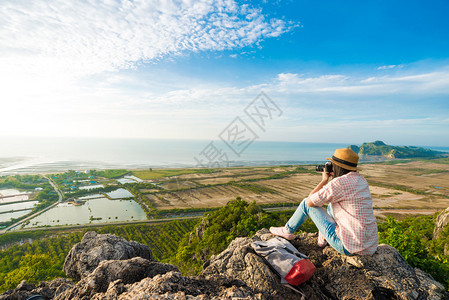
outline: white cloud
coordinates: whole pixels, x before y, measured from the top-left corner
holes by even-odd
[[[315,140],[331,136],[335,139],[348,140],[356,126],[361,140],[367,132],[374,137],[392,127],[405,131],[411,128],[418,130],[427,124],[440,128],[449,121],[438,116],[432,119],[426,117],[426,111],[416,111],[417,118],[410,120],[400,111],[411,105],[392,105],[399,98],[414,97],[424,103],[428,96],[449,95],[449,68],[443,65],[432,71],[422,71],[409,66],[395,65],[380,66],[378,70],[395,70],[380,73],[374,70],[369,74],[321,74],[314,76],[296,73],[279,73],[270,80],[251,85],[237,87],[228,83],[210,83],[207,78],[197,79],[183,78],[179,75],[179,80],[170,79],[158,74],[144,77],[125,69],[139,68],[140,64],[194,52],[244,48],[249,45],[258,46],[263,39],[278,36],[296,26],[279,19],[269,19],[259,10],[232,0],[203,0],[101,1],[90,0],[78,1],[0,1],[0,81],[2,85],[0,97],[3,113],[0,123],[0,134],[133,137],[151,137],[214,138],[235,117],[243,114],[243,108],[263,89],[285,112],[263,139]],[[252,49],[243,49],[239,55],[253,55]],[[379,102],[363,101],[379,97]],[[389,109],[391,116],[381,115]],[[442,134],[436,128],[433,135]],[[392,104],[387,110],[383,107]]]
[[[279,73],[276,80],[272,86],[282,91],[323,91],[337,87],[344,86],[348,84],[349,77],[344,75],[340,75],[330,74],[322,75],[315,77],[306,77],[303,75],[291,73]]]
[[[126,75],[119,73],[111,73],[93,86],[61,85],[61,89],[50,98],[45,101],[43,96],[35,103],[29,103],[26,107],[18,102],[10,102],[18,111],[35,109],[46,104],[53,113],[63,113],[68,110],[72,113],[80,115],[88,113],[115,116],[127,115],[131,118],[135,116],[159,117],[175,115],[179,118],[184,118],[217,116],[221,118],[234,117],[237,108],[243,108],[262,90],[275,99],[279,100],[293,110],[299,106],[301,111],[315,116],[317,107],[309,105],[317,99],[321,101],[333,102],[343,100],[348,103],[352,98],[362,102],[375,97],[387,103],[397,101],[398,97],[426,97],[430,95],[438,94],[449,95],[449,71],[444,67],[437,71],[409,74],[388,77],[358,76],[343,74],[327,74],[316,76],[309,76],[293,73],[280,73],[270,81],[241,87],[223,84],[211,84],[205,81],[195,84],[191,84],[187,81],[184,85],[168,87],[166,92],[156,92],[152,85],[136,75]],[[298,104],[300,98],[304,105]],[[62,97],[66,101],[58,101]],[[368,110],[366,114],[370,114],[372,110]]]
[[[401,64],[399,65],[386,65],[380,66],[376,69],[379,70],[387,70],[397,68],[401,68],[404,66]]]
[[[0,1],[0,80],[2,87],[0,94],[0,103],[5,114],[0,121],[2,128],[0,134],[13,134],[90,135],[88,127],[109,134],[131,132],[130,128],[141,127],[149,118],[160,127],[172,115],[180,116],[182,111],[196,115],[197,109],[178,104],[201,97],[215,95],[219,99],[220,95],[203,91],[201,87],[186,91],[156,76],[153,84],[130,72],[123,74],[123,69],[138,69],[142,64],[157,62],[162,59],[196,52],[240,49],[252,45],[258,46],[264,39],[278,36],[296,26],[283,20],[267,18],[261,10],[230,0],[158,0],[138,1],[118,0],[96,1],[35,0],[31,1]],[[132,84],[136,89],[125,87]],[[16,124],[12,130],[9,124]]]
[[[389,76],[368,76],[364,75],[352,76],[344,74],[329,74],[312,77],[307,77],[301,74],[289,73],[282,73],[278,74],[276,79],[265,88],[278,92],[298,93],[303,92],[313,93],[356,94],[369,96],[399,93],[408,94],[425,94],[429,95],[436,94],[449,94],[449,67],[443,66],[437,70],[431,71],[422,71],[418,70],[410,71]]]
[[[169,55],[178,55],[191,52],[240,48],[257,43],[266,38],[275,37],[291,29],[293,25],[278,19],[267,19],[260,10],[241,5],[232,0],[204,0],[198,1],[178,0],[129,1],[124,0],[92,1],[35,0],[37,1],[4,1],[0,3],[0,57],[10,70],[12,66],[21,70],[34,69],[39,73],[47,66],[61,72],[70,72],[82,75],[133,67],[143,61],[153,61]]]

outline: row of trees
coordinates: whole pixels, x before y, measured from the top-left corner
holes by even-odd
[[[4,176],[0,178],[0,188],[13,188],[21,190],[33,190],[37,187],[44,187],[49,185],[48,180],[43,177],[39,175],[16,175],[14,176]]]

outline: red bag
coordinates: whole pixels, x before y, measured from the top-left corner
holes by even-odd
[[[281,283],[285,284],[287,283],[295,287],[311,278],[314,273],[316,268],[308,258],[308,257],[301,253],[288,241],[280,237],[276,237],[266,241],[258,241],[251,244],[256,253],[265,259],[281,278]]]
[[[296,263],[285,277],[285,280],[290,284],[294,286],[297,286],[306,281],[313,275],[316,269],[316,268],[311,261],[305,258]]]

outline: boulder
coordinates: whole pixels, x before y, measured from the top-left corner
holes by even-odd
[[[436,281],[429,275],[420,270],[409,266],[405,260],[396,249],[388,245],[381,244],[374,255],[370,256],[344,256],[328,246],[322,253],[328,257],[323,263],[320,272],[322,281],[327,283],[320,287],[328,294],[334,295],[338,299],[448,299],[448,295],[445,290],[444,286]]]
[[[109,234],[98,234],[92,231],[85,234],[81,242],[73,246],[69,252],[65,260],[63,269],[66,275],[77,281],[90,273],[99,265],[101,261],[108,260],[124,260],[136,257],[141,257],[148,260],[153,260],[152,253],[148,246],[132,241],[127,241],[120,237]]]
[[[257,295],[242,281],[233,278],[217,275],[212,278],[205,276],[185,277],[180,274],[176,266],[151,260],[151,253],[143,251],[148,247],[134,242],[130,242],[112,235],[102,235],[94,233],[86,233],[82,241],[74,246],[67,257],[64,267],[66,274],[73,274],[80,279],[77,284],[56,295],[53,299],[57,300],[68,299],[80,300],[95,299],[218,299],[261,299],[262,295]],[[80,259],[81,263],[75,263],[76,258]],[[142,258],[142,253],[150,259]],[[136,256],[127,259],[123,258],[134,255]],[[119,259],[110,259],[114,257]]]
[[[193,277],[184,277],[178,272],[170,272],[163,275],[158,275],[152,278],[147,278],[137,283],[126,287],[127,291],[121,294],[117,299],[123,300],[144,299],[238,299],[263,299],[261,295],[255,295],[250,288],[248,288],[244,282],[234,279],[218,275],[211,278],[199,276]],[[97,295],[96,299],[111,299],[109,297],[115,293],[109,293],[109,289],[104,295]],[[112,290],[116,287],[111,286]]]
[[[292,243],[299,251],[307,255],[317,268],[317,270],[310,280],[299,286],[308,299],[449,299],[444,287],[430,276],[422,271],[409,266],[399,252],[389,245],[379,245],[377,252],[371,256],[343,256],[327,245],[324,249],[317,247],[317,234],[301,234]],[[242,280],[257,293],[261,293],[268,299],[297,299],[298,295],[281,285],[279,277],[272,271],[262,259],[255,254],[250,245],[253,241],[262,240],[267,240],[273,237],[265,228],[251,238],[240,238],[233,241],[226,250],[210,259],[205,265],[201,274],[211,276],[215,274],[221,274],[231,276]]]
[[[252,238],[238,238],[231,242],[227,249],[217,255],[211,257],[209,261],[205,263],[203,267],[202,276],[212,276],[220,274],[236,278],[243,281],[257,293],[261,293],[267,299],[299,299],[300,295],[289,288],[281,284],[279,276],[273,272],[264,260],[254,252],[251,246],[252,241],[265,241],[274,237],[268,230],[264,229],[255,234]],[[315,299],[329,299],[325,294],[320,291],[319,278],[312,278],[307,285],[301,285],[302,292],[306,295],[306,299],[314,300]],[[304,248],[299,250],[303,253],[307,253],[310,257],[311,253]],[[314,242],[316,245],[316,237]]]
[[[94,271],[81,279],[72,289],[66,291],[54,299],[90,299],[97,293],[102,293],[107,291],[111,283],[120,280],[121,283],[126,284],[131,284],[140,281],[145,278],[153,278],[155,275],[164,274],[171,271],[178,271],[177,267],[173,265],[152,261],[139,257],[135,257],[127,260],[110,260],[102,261]]]

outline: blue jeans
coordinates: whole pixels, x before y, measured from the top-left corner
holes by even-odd
[[[340,253],[346,255],[351,255],[351,253],[345,249],[341,241],[337,235],[335,231],[337,225],[333,217],[332,207],[329,203],[327,213],[324,208],[320,207],[310,207],[306,204],[307,198],[305,198],[299,205],[295,212],[289,220],[285,226],[288,232],[293,233],[310,217],[317,227],[320,232],[328,243],[336,250]]]

